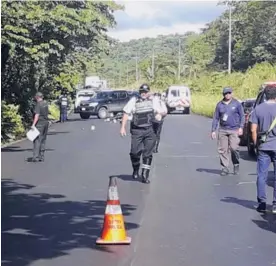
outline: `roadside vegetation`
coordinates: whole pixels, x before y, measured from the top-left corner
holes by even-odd
[[[122,88],[135,89],[143,82],[148,82],[154,90],[164,91],[170,84],[188,84],[192,89],[193,112],[204,115],[212,116],[215,104],[221,97],[221,89],[225,86],[233,87],[237,98],[241,99],[255,97],[258,89],[264,81],[276,79],[276,3],[272,1],[255,1],[233,2],[232,52],[232,74],[227,74],[228,58],[228,15],[227,11],[215,20],[208,24],[201,34],[191,32],[181,35],[158,36],[157,38],[144,38],[121,43],[108,37],[105,31],[116,26],[113,12],[124,8],[113,1],[2,1],[2,19],[1,60],[2,88],[1,141],[5,142],[23,136],[31,123],[32,117],[33,96],[36,91],[41,91],[51,103],[52,119],[58,119],[59,114],[55,101],[60,94],[59,85],[67,88],[68,92],[74,92],[76,85],[82,83],[86,75],[98,75],[108,80],[111,88]]]

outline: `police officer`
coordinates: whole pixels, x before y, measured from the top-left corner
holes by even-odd
[[[156,140],[155,147],[153,152],[156,153],[158,153],[158,149],[160,140],[160,137],[163,125],[164,119],[167,114],[167,108],[165,103],[161,98],[161,94],[159,93],[155,93],[154,95],[154,99],[152,100],[156,101],[156,106],[158,107],[159,113],[160,114],[156,115],[153,123],[154,130],[156,134]]]
[[[216,139],[216,131],[218,124],[220,125],[218,135],[218,151],[222,168],[221,175],[224,176],[229,174],[229,170],[230,156],[234,167],[234,173],[236,176],[239,172],[239,141],[240,143],[239,135],[243,135],[243,128],[245,120],[244,111],[242,106],[240,102],[232,97],[232,88],[228,87],[222,89],[223,98],[217,105],[214,114],[212,126],[212,131],[211,135],[212,139]]]
[[[62,123],[66,121],[67,119],[67,115],[68,103],[68,99],[67,94],[65,90],[63,90],[62,94],[59,99],[60,109],[60,122]]]
[[[130,156],[132,164],[133,170],[133,178],[135,179],[139,178],[140,158],[142,154],[142,183],[150,183],[149,178],[149,174],[151,166],[152,160],[152,156],[153,150],[155,145],[156,137],[153,127],[153,122],[154,116],[157,111],[156,106],[155,108],[154,103],[150,98],[150,89],[147,84],[143,84],[139,89],[139,97],[136,96],[132,97],[123,109],[124,113],[120,132],[121,136],[126,136],[126,124],[129,116],[132,116],[130,127],[131,139],[131,145]]]
[[[43,99],[43,95],[41,92],[37,92],[35,96],[36,103],[35,110],[34,120],[33,121],[32,128],[36,127],[37,129],[40,133],[39,135],[34,141],[33,156],[32,160],[33,162],[44,161],[45,146],[48,130],[49,123],[48,118],[49,111],[48,108],[48,103],[44,100]]]
[[[269,168],[271,163],[273,163],[274,170],[273,195],[272,209],[272,213],[276,214],[276,125],[276,85],[268,85],[265,89],[265,93],[267,101],[259,105],[254,109],[250,118],[251,123],[251,127],[252,137],[254,144],[258,147],[257,160],[257,197],[258,203],[257,212],[266,212],[266,203],[267,199],[266,190],[267,180]]]

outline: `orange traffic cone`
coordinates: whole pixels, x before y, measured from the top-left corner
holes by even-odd
[[[125,229],[124,220],[121,208],[118,194],[116,177],[111,175],[110,179],[108,192],[107,205],[106,205],[104,221],[101,237],[96,240],[96,244],[131,244],[131,238],[127,236]]]

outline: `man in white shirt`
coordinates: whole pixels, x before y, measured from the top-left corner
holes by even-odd
[[[132,116],[130,127],[131,139],[131,145],[130,156],[132,164],[133,170],[133,178],[135,179],[139,178],[140,159],[142,154],[142,183],[150,183],[149,179],[149,175],[152,161],[152,155],[154,148],[156,140],[156,135],[153,128],[153,124],[154,116],[158,113],[158,109],[156,105],[156,101],[150,100],[150,89],[147,84],[142,84],[139,90],[140,97],[132,97],[123,109],[124,113],[122,121],[120,133],[122,137],[126,135],[126,124],[128,120],[129,116]]]
[[[161,99],[161,95],[160,93],[156,93],[155,92],[153,101],[156,101],[156,105],[158,109],[158,115],[156,115],[154,120],[153,127],[156,134],[156,140],[155,147],[153,152],[156,153],[158,153],[158,149],[160,140],[160,137],[163,125],[164,119],[167,114],[167,108],[165,102]]]

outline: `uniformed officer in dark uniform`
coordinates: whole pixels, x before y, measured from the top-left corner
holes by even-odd
[[[63,91],[62,94],[59,99],[60,111],[60,122],[62,123],[66,121],[67,119],[67,115],[68,103],[68,99],[66,91]]]
[[[32,128],[36,127],[40,133],[40,134],[34,141],[33,156],[32,160],[33,162],[44,161],[45,146],[49,123],[48,118],[49,111],[48,108],[48,103],[44,100],[43,99],[43,95],[41,92],[37,92],[35,96],[36,103],[35,110],[34,120],[33,121]]]
[[[154,102],[155,100],[159,111],[159,114],[155,116],[153,127],[156,134],[156,141],[154,151],[153,151],[154,153],[158,153],[158,149],[160,140],[161,133],[163,125],[164,119],[167,114],[167,108],[165,103],[161,98],[161,93],[155,93],[154,96]]]
[[[129,116],[133,116],[132,117],[130,128],[131,138],[131,147],[130,156],[133,168],[133,178],[135,179],[139,178],[140,158],[142,154],[142,183],[150,183],[149,179],[149,175],[152,161],[152,155],[156,139],[156,136],[153,127],[153,120],[155,115],[156,109],[153,101],[148,97],[150,97],[149,93],[150,89],[147,84],[143,84],[139,89],[139,97],[136,96],[132,97],[123,109],[124,113],[120,132],[122,136],[126,136],[126,124]]]

